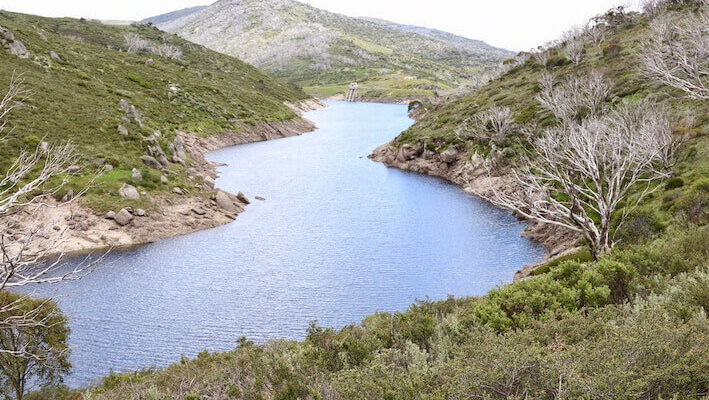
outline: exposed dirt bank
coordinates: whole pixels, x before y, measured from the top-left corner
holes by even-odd
[[[0,226],[12,239],[13,229],[19,230],[34,223],[39,233],[28,252],[35,252],[46,247],[49,242],[61,236],[62,243],[48,255],[67,254],[79,254],[100,251],[110,248],[124,248],[153,242],[162,239],[211,228],[232,222],[250,201],[241,193],[236,195],[215,189],[214,182],[217,177],[216,164],[205,160],[207,152],[234,145],[290,137],[315,130],[314,123],[299,117],[289,121],[240,127],[239,132],[230,132],[202,137],[182,132],[177,133],[184,143],[184,150],[190,159],[187,174],[194,187],[188,190],[176,190],[168,196],[155,197],[145,192],[137,193],[149,200],[151,207],[147,210],[127,208],[123,210],[115,210],[106,215],[98,215],[82,206],[80,200],[60,207],[46,207],[22,210],[8,217]],[[321,103],[311,100],[290,107],[299,114],[324,107]]]
[[[369,157],[375,161],[381,162],[388,166],[418,173],[439,177],[460,186],[464,191],[477,196],[488,194],[494,190],[505,191],[512,191],[518,189],[515,179],[510,168],[491,168],[497,172],[492,176],[488,173],[490,164],[501,158],[501,154],[493,153],[487,161],[477,154],[470,157],[452,150],[448,150],[440,154],[429,150],[425,150],[422,144],[418,146],[404,145],[397,149],[392,143],[388,143],[376,149]],[[544,263],[567,253],[572,246],[578,241],[579,237],[576,233],[559,227],[530,221],[522,235],[544,246],[549,251]],[[515,274],[515,279],[526,278],[535,266],[527,266]]]

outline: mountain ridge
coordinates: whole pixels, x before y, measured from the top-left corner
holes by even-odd
[[[353,81],[358,82],[362,88],[360,96],[373,98],[432,97],[437,90],[447,90],[461,85],[481,72],[495,67],[513,53],[476,40],[469,39],[431,28],[417,27],[371,18],[351,17],[323,10],[292,0],[222,0],[203,8],[183,10],[144,19],[144,23],[152,22],[159,28],[214,50],[241,58],[283,80],[305,87],[308,92],[322,96],[344,92],[346,85]]]

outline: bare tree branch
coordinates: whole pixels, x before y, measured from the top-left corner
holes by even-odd
[[[651,25],[653,34],[642,49],[641,57],[646,75],[650,78],[669,86],[683,91],[689,98],[709,100],[709,9],[703,8],[698,15],[684,16],[680,17],[672,14],[664,14],[656,18]]]

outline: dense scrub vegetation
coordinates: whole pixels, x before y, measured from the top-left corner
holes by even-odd
[[[23,106],[15,109],[6,131],[10,134],[0,145],[0,170],[5,171],[21,149],[31,149],[44,140],[52,144],[63,144],[70,141],[81,158],[80,166],[90,166],[99,161],[112,165],[113,169],[100,177],[85,200],[99,208],[104,204],[118,201],[116,193],[122,182],[129,181],[132,167],[143,169],[144,180],[140,189],[153,193],[169,189],[158,181],[159,176],[147,169],[139,157],[146,154],[147,146],[158,144],[168,154],[175,130],[206,134],[240,129],[246,124],[288,120],[296,116],[284,103],[294,102],[307,97],[300,89],[279,83],[252,67],[234,58],[214,52],[148,26],[109,26],[86,20],[44,18],[1,11],[0,25],[9,35],[0,34],[5,44],[0,47],[0,87],[6,88],[13,75],[21,75],[28,92],[20,100]],[[184,178],[181,167],[173,164],[174,180],[169,187],[180,186]],[[74,178],[77,191],[89,178],[79,173]],[[10,53],[17,47],[26,49],[17,56]]]

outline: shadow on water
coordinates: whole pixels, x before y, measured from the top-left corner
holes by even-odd
[[[74,373],[67,379],[71,386],[83,385],[110,372],[160,366],[178,361],[181,355],[193,357],[201,350],[222,351],[232,349],[241,335],[260,342],[272,338],[303,339],[309,321],[317,319],[324,326],[342,327],[377,311],[405,310],[415,299],[478,295],[512,279],[513,273],[524,264],[539,260],[545,251],[519,235],[524,226],[511,216],[441,180],[387,168],[366,158],[371,151],[411,125],[405,106],[333,102],[325,109],[307,113],[320,129],[302,136],[228,148],[210,154],[210,160],[230,164],[220,169],[219,187],[232,191],[243,191],[248,197],[263,196],[267,201],[255,201],[232,224],[110,254],[104,266],[81,281],[33,288],[35,295],[57,295],[61,307],[71,318]]]

